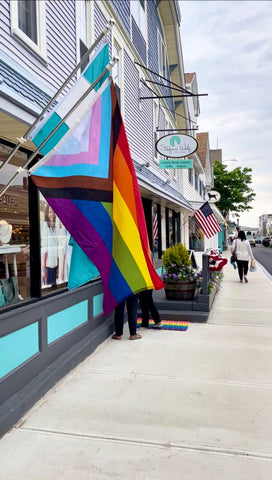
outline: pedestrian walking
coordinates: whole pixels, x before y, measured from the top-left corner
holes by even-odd
[[[236,263],[237,261],[238,272],[240,283],[244,283],[242,282],[248,283],[248,278],[247,278],[249,259],[253,260],[254,258],[251,247],[249,242],[246,238],[245,232],[241,229],[238,233],[238,237],[233,242],[231,249],[231,254],[235,253],[237,258]]]

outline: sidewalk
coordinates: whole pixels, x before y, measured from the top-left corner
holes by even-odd
[[[0,440],[1,480],[109,480],[166,480],[170,478],[176,480],[269,480],[272,476],[272,391],[271,367],[272,363],[272,284],[261,268],[249,275],[249,284],[239,284],[237,273],[229,263],[224,269],[224,279],[206,324],[191,324],[187,332],[150,330],[143,332],[143,340],[130,342],[126,330],[122,341],[107,340],[84,362],[74,370],[39,402],[15,428]]]

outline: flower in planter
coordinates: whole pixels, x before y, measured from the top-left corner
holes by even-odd
[[[201,274],[191,266],[191,261],[188,250],[183,244],[180,243],[174,246],[167,248],[162,258],[163,270],[164,270],[163,277],[164,282],[166,283],[170,281],[188,281],[193,283],[199,282],[201,278]]]
[[[184,281],[196,282],[197,279],[199,279],[198,274],[196,270],[189,266],[184,265],[178,266],[176,264],[172,264],[167,270],[166,273],[163,273],[163,278],[164,282],[171,281],[179,280]]]

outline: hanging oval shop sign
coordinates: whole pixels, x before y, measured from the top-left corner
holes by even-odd
[[[211,202],[209,203],[214,203],[218,202],[221,198],[221,197],[220,193],[214,190],[211,190],[205,194],[205,200]]]
[[[188,156],[196,151],[198,147],[198,143],[196,139],[190,135],[180,134],[174,134],[172,135],[167,135],[160,138],[156,143],[155,148],[160,154],[170,158],[183,158]]]

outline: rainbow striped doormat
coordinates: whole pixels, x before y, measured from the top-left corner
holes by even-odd
[[[185,331],[188,329],[189,325],[189,321],[161,320],[162,326],[157,330],[168,330]],[[138,317],[137,322],[137,327],[138,329],[141,325],[142,319]],[[149,321],[149,327],[147,328],[151,329],[155,322],[151,319]]]

